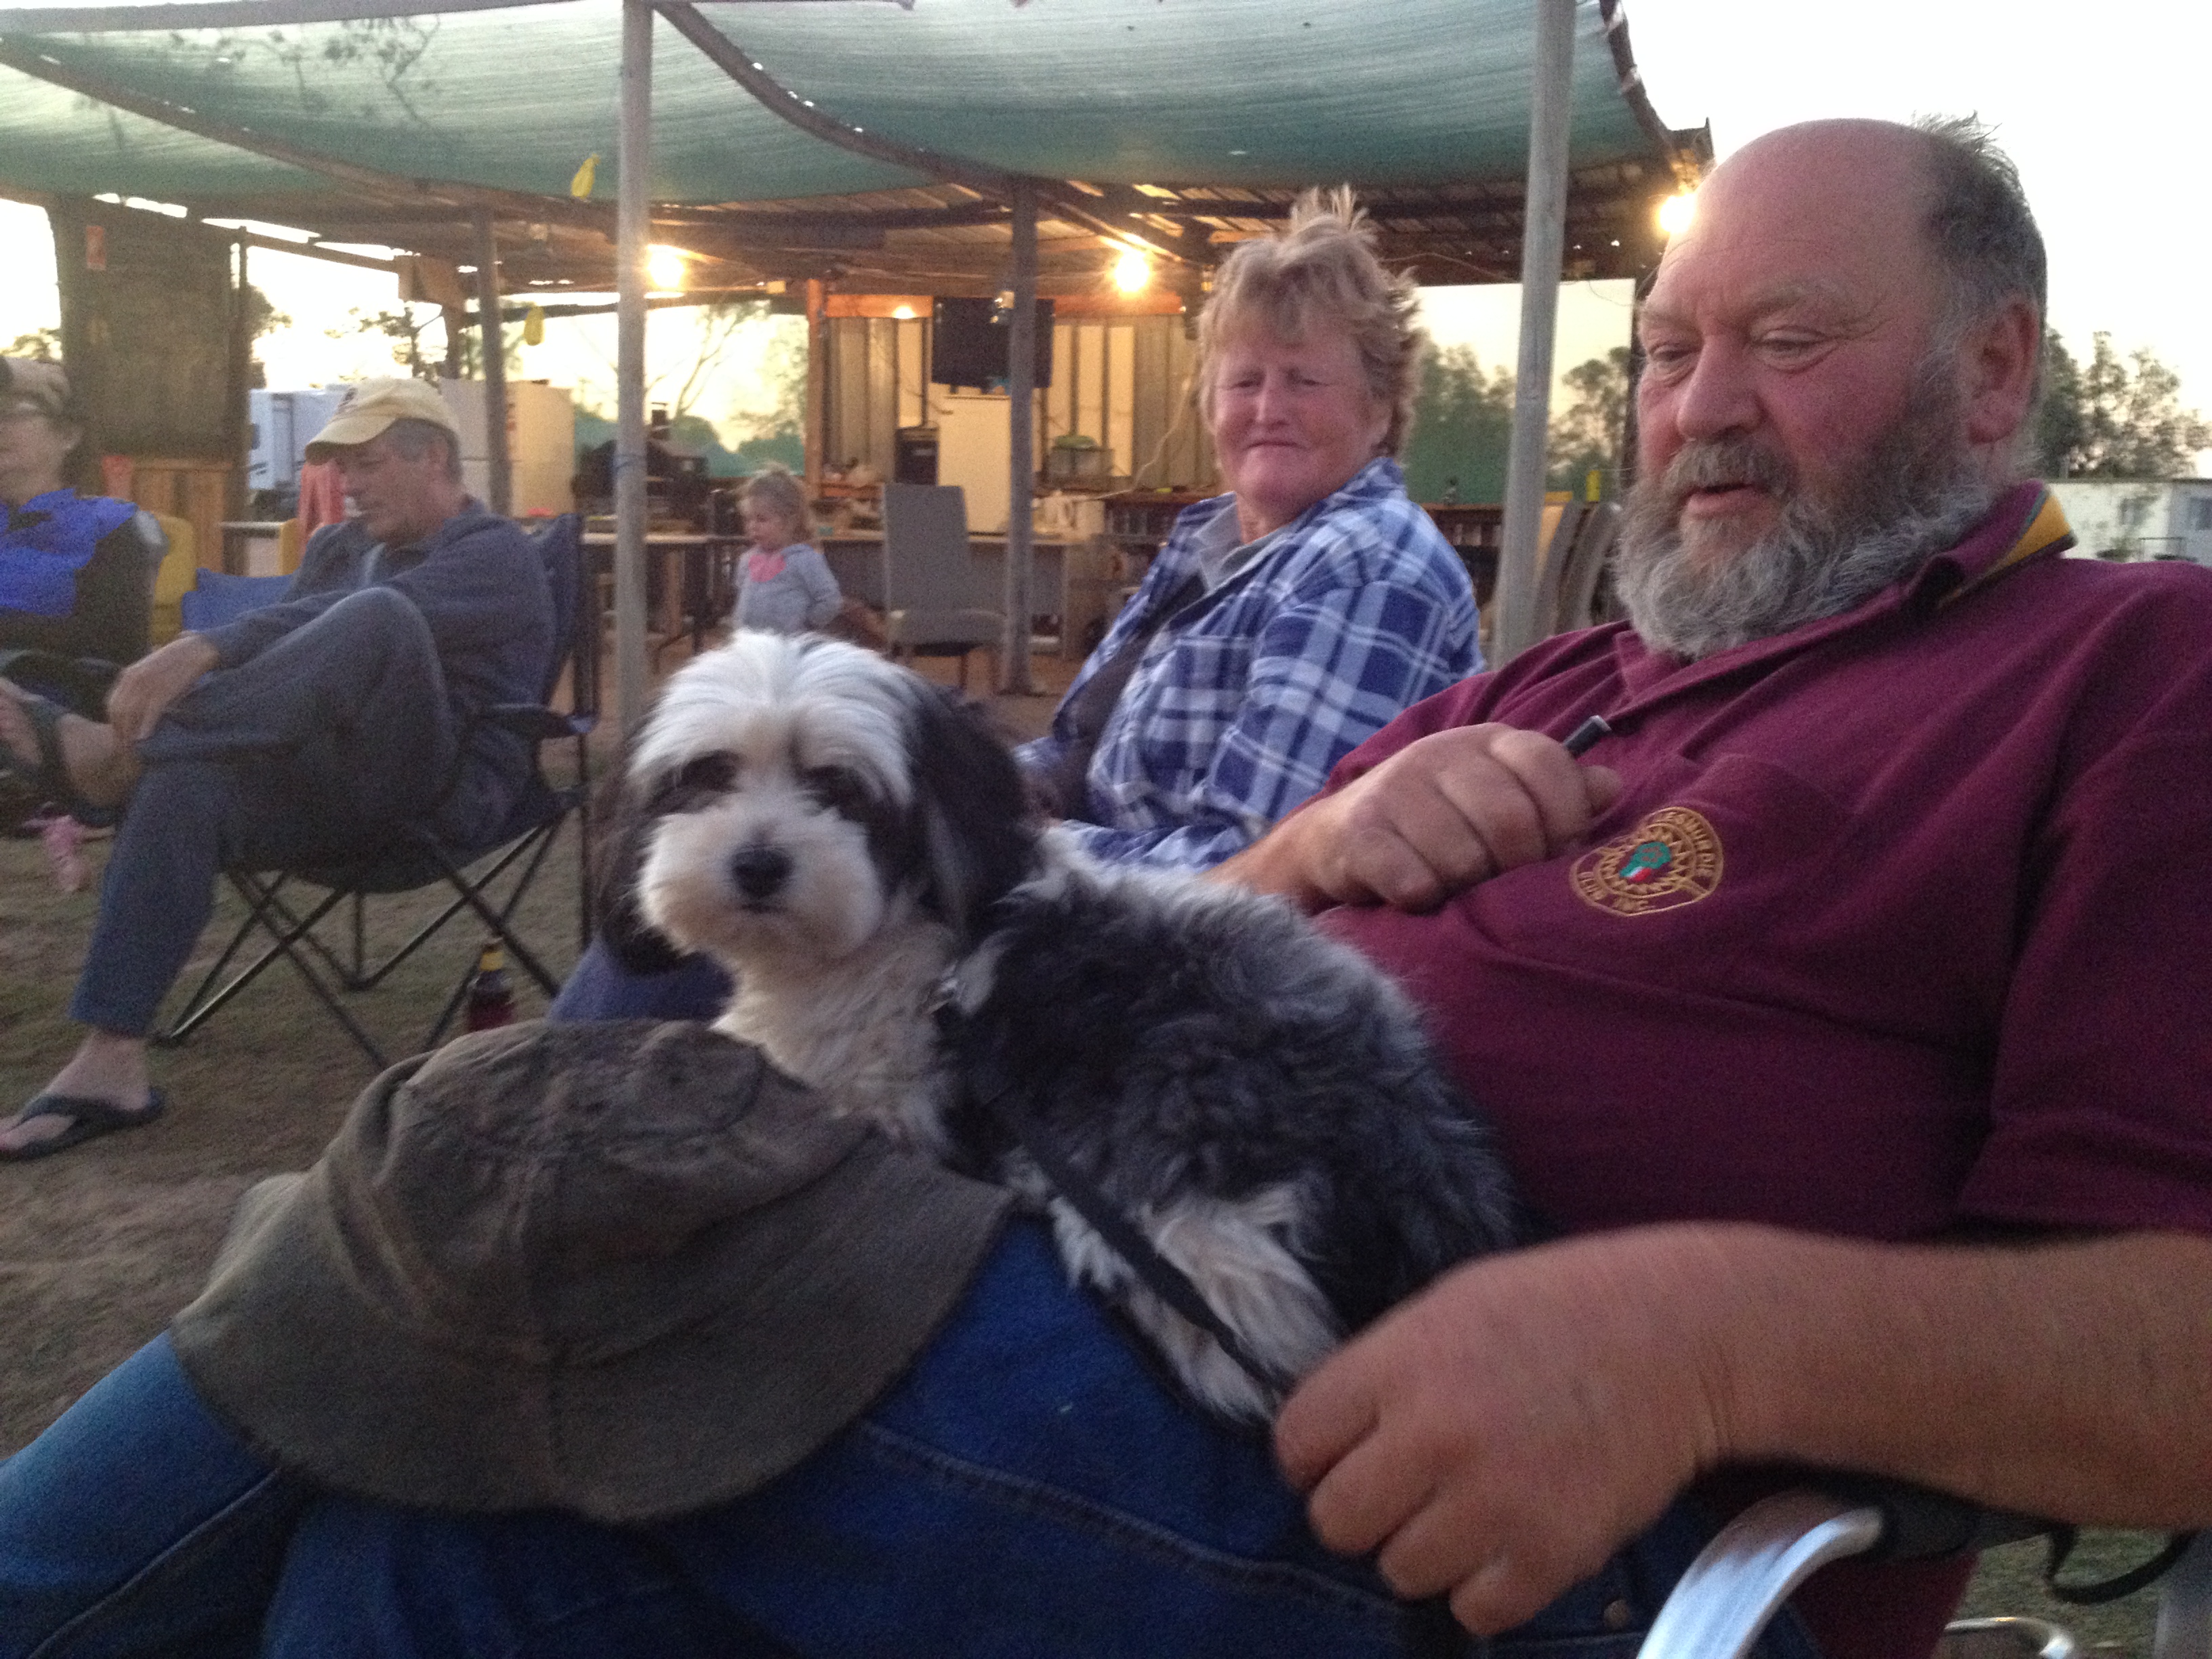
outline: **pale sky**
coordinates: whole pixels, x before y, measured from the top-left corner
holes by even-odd
[[[2212,410],[2212,307],[2203,298],[2212,223],[2197,195],[2205,66],[2212,61],[2212,8],[2197,0],[2103,0],[2093,9],[2048,0],[1626,0],[1634,52],[1661,118],[1680,127],[1710,119],[1720,157],[1765,131],[1796,120],[1843,114],[1905,119],[1920,113],[1978,113],[2016,161],[2051,250],[2051,321],[2084,358],[2094,331],[2110,331],[2121,350],[2148,345],[2181,374],[2185,403]],[[278,388],[343,380],[386,368],[380,340],[327,338],[353,306],[369,313],[397,303],[388,276],[256,250],[250,258],[253,278],[296,325],[261,343],[270,385]],[[0,345],[24,330],[58,320],[50,243],[40,211],[0,201]],[[1513,366],[1517,289],[1431,290],[1425,317],[1440,343],[1473,344],[1488,368]],[[611,320],[549,327],[547,344],[528,351],[524,374],[577,387],[580,401],[611,404]],[[1586,283],[1563,290],[1554,368],[1560,372],[1627,338],[1626,284]],[[684,313],[655,313],[651,327],[658,359],[689,343]],[[743,398],[741,364],[724,402]]]
[[[2185,402],[2212,410],[2212,307],[2205,301],[2212,228],[2200,196],[2206,126],[2205,71],[2212,56],[2212,8],[2200,0],[1626,0],[1632,46],[1662,119],[1678,128],[1710,119],[1720,157],[1764,131],[1799,120],[1844,115],[1909,120],[1918,114],[1978,114],[2016,163],[2050,252],[2050,321],[2084,359],[2094,331],[2110,331],[2121,351],[2146,344],[2181,374]]]

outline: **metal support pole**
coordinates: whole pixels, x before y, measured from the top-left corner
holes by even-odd
[[[226,400],[225,421],[230,459],[224,483],[224,514],[234,518],[244,518],[252,447],[250,394],[252,361],[252,294],[248,274],[248,248],[243,239],[235,241],[235,279],[227,378],[230,395]],[[280,487],[287,481],[272,478],[271,484]]]
[[[479,207],[473,213],[477,280],[479,345],[484,393],[483,400],[489,506],[494,513],[506,516],[513,510],[512,483],[500,283],[494,222],[489,210]]]
[[[1032,618],[1035,369],[1037,267],[1037,198],[1034,184],[1022,179],[1012,190],[1012,311],[1009,325],[1007,389],[1010,400],[1010,484],[1004,596],[1005,618],[1000,690],[1024,695],[1033,690],[1030,649]]]
[[[1562,269],[1568,171],[1576,0],[1535,0],[1537,42],[1524,211],[1519,346],[1514,415],[1509,453],[1501,551],[1492,632],[1492,667],[1501,666],[1537,640],[1538,540],[1543,507],[1547,431],[1559,284]]]
[[[647,457],[645,391],[653,9],[648,0],[623,0],[617,211],[617,416],[612,475],[617,531],[614,563],[617,719],[620,732],[629,734],[641,719],[647,703],[646,615],[646,553]]]

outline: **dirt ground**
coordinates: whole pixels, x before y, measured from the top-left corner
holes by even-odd
[[[239,1194],[258,1178],[311,1164],[372,1072],[368,1063],[280,963],[185,1046],[156,1054],[155,1073],[172,1104],[161,1122],[33,1164],[0,1165],[0,1456],[31,1440],[93,1382],[154,1334],[198,1291]],[[64,895],[52,887],[37,842],[0,839],[0,1109],[10,1109],[40,1087],[76,1040],[63,1014],[94,912],[94,891]],[[2148,1655],[2155,1596],[2147,1591],[2100,1609],[2059,1608],[2035,1584],[2036,1546],[1993,1552],[1976,1580],[1968,1610],[2053,1618],[2099,1654]],[[477,931],[458,924],[451,936],[349,1006],[393,1055],[412,1051],[452,986],[474,960]],[[564,974],[577,955],[575,847],[565,831],[525,913],[526,936],[542,945],[550,969]],[[2147,1541],[2124,1534],[2092,1537],[2074,1575],[2118,1570],[2148,1552]],[[430,902],[419,897],[381,900],[372,910],[371,943],[401,940]],[[994,714],[1010,736],[1034,735],[1049,719],[1052,696],[995,699]],[[227,891],[184,983],[190,984],[234,927],[242,908]],[[517,973],[518,1002],[526,1018],[543,1012],[544,999]],[[1065,684],[1065,667],[1041,658],[1040,678],[1049,690]],[[95,882],[109,842],[91,842]]]
[[[240,1193],[260,1177],[310,1164],[374,1071],[368,1060],[306,992],[288,964],[278,962],[182,1047],[156,1052],[155,1073],[171,1104],[161,1121],[31,1164],[0,1164],[0,1455],[32,1439],[93,1382],[158,1331],[198,1290]],[[63,1014],[95,909],[96,883],[111,842],[89,842],[94,886],[73,896],[54,890],[38,842],[0,839],[0,1109],[9,1111],[40,1089],[76,1041]],[[348,1006],[390,1055],[414,1052],[455,982],[472,964],[481,930],[459,922],[374,991],[348,998]],[[564,975],[579,952],[574,832],[564,830],[523,911],[525,933],[556,976]],[[436,908],[428,893],[380,900],[371,905],[370,941],[390,948]],[[994,699],[993,718],[1011,737],[1033,736],[1046,726],[1054,699],[1048,695]],[[172,1006],[228,938],[244,908],[227,889]],[[543,1012],[545,999],[516,971],[517,1001],[526,1018]],[[1067,671],[1054,659],[1038,657],[1036,678],[1050,690],[1064,686]],[[594,768],[602,775],[612,745],[606,732],[594,742]],[[924,672],[949,682],[953,665],[925,659]]]

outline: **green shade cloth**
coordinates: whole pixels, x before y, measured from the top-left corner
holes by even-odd
[[[1534,34],[1530,0],[915,0],[911,7],[854,3],[703,5],[704,15],[781,82],[836,118],[877,137],[1034,175],[1109,183],[1414,185],[1519,179],[1524,170]],[[0,39],[75,71],[326,156],[404,177],[562,196],[586,155],[600,156],[596,196],[614,196],[621,9],[611,0],[564,3],[331,22],[28,35],[12,32],[0,4]],[[118,193],[165,199],[313,193],[316,175],[127,113],[10,69],[0,69],[0,184],[61,194]],[[893,189],[929,181],[805,134],[764,110],[663,21],[655,26],[653,198],[665,204],[787,199]],[[1578,4],[1572,151],[1576,167],[1663,155],[1620,90],[1595,0]]]

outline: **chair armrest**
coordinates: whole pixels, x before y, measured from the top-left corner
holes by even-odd
[[[1751,1505],[1724,1527],[1680,1579],[1639,1651],[1639,1659],[1741,1659],[1796,1586],[1820,1568],[1838,1559],[1923,1559],[1969,1553],[2049,1534],[2056,1523],[2038,1517],[1990,1509],[1905,1482],[1823,1471],[1807,1474],[1808,1489],[1781,1492]]]
[[[1884,1525],[1881,1509],[1810,1492],[1780,1492],[1755,1503],[1730,1521],[1694,1560],[1671,1592],[1638,1652],[1638,1659],[1742,1659],[1797,1585],[1828,1562],[1867,1553],[1881,1542]]]

